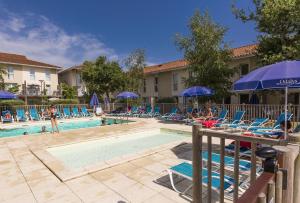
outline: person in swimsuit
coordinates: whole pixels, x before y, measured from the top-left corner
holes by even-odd
[[[54,131],[55,126],[58,134],[59,132],[57,121],[57,117],[56,112],[57,111],[54,105],[51,105],[50,108],[50,116],[52,128],[52,133],[54,133],[55,129]]]

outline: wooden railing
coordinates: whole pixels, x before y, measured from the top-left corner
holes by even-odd
[[[224,203],[224,187],[225,165],[224,159],[225,153],[225,140],[227,139],[235,141],[234,154],[234,166],[233,175],[234,181],[233,198],[233,202],[245,203],[252,202],[265,202],[263,201],[259,201],[264,199],[263,194],[264,193],[268,200],[271,194],[265,192],[268,191],[273,193],[274,187],[273,180],[275,184],[280,183],[280,177],[277,177],[276,182],[274,174],[264,173],[257,179],[256,175],[257,163],[257,158],[255,153],[257,145],[260,144],[274,146],[280,154],[279,158],[280,168],[287,169],[287,180],[289,184],[287,184],[285,190],[279,188],[277,193],[277,198],[282,197],[282,202],[287,203],[292,203],[293,195],[294,169],[293,169],[295,160],[298,155],[299,146],[294,147],[294,148],[288,145],[287,141],[274,139],[253,137],[249,136],[242,136],[241,133],[236,130],[221,130],[203,129],[197,125],[193,125],[193,140],[192,138],[193,145],[193,202],[200,203],[203,201],[202,194],[202,166],[203,168],[202,159],[202,154],[204,143],[203,138],[206,137],[208,158],[207,159],[208,182],[207,185],[207,202],[211,202],[212,198],[212,154],[213,148],[212,139],[219,138],[219,143],[213,143],[215,144],[219,144],[220,160],[219,168],[220,178],[219,201]],[[250,179],[250,187],[242,197],[239,193],[240,177],[240,169],[239,165],[240,161],[240,142],[251,142],[251,153],[250,158],[251,162]],[[249,198],[249,196],[254,196],[250,199],[245,201],[245,198]]]

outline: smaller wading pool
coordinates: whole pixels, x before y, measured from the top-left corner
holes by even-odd
[[[79,169],[87,167],[98,163],[103,162],[119,157],[123,157],[130,154],[135,154],[142,151],[177,141],[183,141],[192,136],[187,133],[183,133],[170,131],[160,130],[155,130],[151,131],[134,133],[117,137],[109,137],[96,140],[89,141],[66,145],[48,148],[47,151],[53,156],[64,163],[69,169]]]
[[[46,132],[51,132],[52,129],[50,121],[46,123],[48,124],[43,123],[35,125],[32,125],[32,123],[25,123],[22,125],[14,127],[15,128],[0,129],[0,138],[3,137],[8,137],[24,135],[24,133],[29,134],[29,135],[34,134],[38,135],[41,131],[42,126],[46,126]],[[74,121],[68,120],[66,121],[62,120],[58,120],[58,126],[60,131],[72,130],[77,129],[84,128],[88,128],[95,127],[103,125],[102,124],[100,119],[91,119],[89,120],[78,120]],[[106,118],[106,123],[107,125],[124,123],[132,122],[134,121],[122,120],[118,119]]]

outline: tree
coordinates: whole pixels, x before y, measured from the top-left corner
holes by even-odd
[[[198,10],[191,18],[188,26],[190,33],[188,36],[182,36],[177,34],[175,42],[179,49],[184,52],[184,58],[187,60],[188,64],[189,77],[185,79],[186,86],[200,85],[210,87],[216,91],[215,98],[218,99],[223,98],[231,94],[227,91],[232,87],[231,77],[234,73],[234,69],[229,68],[228,64],[231,59],[231,53],[227,45],[223,39],[227,29],[213,22],[207,12],[202,16]]]
[[[145,65],[145,51],[141,49],[137,49],[133,51],[125,61],[125,66],[127,70],[125,73],[126,80],[126,84],[125,89],[129,91],[137,92],[141,86],[144,78],[144,73],[143,73]]]
[[[5,89],[4,76],[4,75],[8,74],[7,73],[5,69],[1,64],[0,66],[0,90],[4,90]]]
[[[83,67],[81,71],[82,78],[87,88],[88,94],[91,95],[95,92],[99,95],[105,94],[109,99],[110,94],[115,92],[124,88],[124,75],[120,66],[117,62],[113,61],[108,61],[106,57],[102,56],[101,56],[97,58],[96,62],[94,62],[88,61],[84,62]]]
[[[64,99],[75,99],[77,96],[77,91],[74,87],[70,86],[65,83],[62,83],[62,95]]]
[[[10,92],[14,93],[18,93],[19,91],[19,89],[21,85],[16,85],[11,87],[7,90]]]
[[[274,63],[283,60],[300,59],[300,0],[252,0],[254,5],[254,10],[250,10],[247,12],[243,9],[239,9],[233,4],[233,11],[237,18],[242,20],[243,22],[247,22],[251,21],[255,23],[257,31],[259,32],[258,37],[259,47],[258,45],[257,55],[261,64],[261,65],[265,65]]]

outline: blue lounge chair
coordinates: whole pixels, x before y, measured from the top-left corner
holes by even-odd
[[[79,112],[78,107],[73,107],[72,110],[72,116],[75,117],[81,117]]]
[[[240,172],[245,173],[249,173],[251,169],[251,162],[246,160],[240,159],[239,162],[239,168]],[[224,164],[226,169],[233,171],[234,169],[234,158],[229,156],[224,156]],[[216,165],[220,165],[220,162],[221,158],[220,154],[216,153],[212,153],[212,163]],[[208,159],[208,153],[207,151],[202,153],[202,159],[205,161],[209,160]],[[261,171],[261,168],[259,167],[258,166],[257,171]]]
[[[193,175],[193,168],[191,164],[186,162],[184,162],[174,166],[167,170],[170,178],[171,185],[175,191],[184,195],[185,195],[188,190],[192,187],[192,184],[186,188],[183,192],[180,192],[175,186],[173,178],[173,174],[180,176],[189,180],[192,181]],[[224,178],[224,189],[225,193],[229,196],[233,191],[234,179],[230,177],[225,175]],[[212,171],[212,175],[211,180],[212,189],[218,192],[220,191],[220,174],[217,172]],[[208,171],[206,168],[202,168],[202,184],[207,186],[208,182]]]
[[[159,106],[155,106],[154,109],[154,111],[152,117],[159,117],[161,115],[160,112],[160,107]]]
[[[231,122],[227,123],[223,122],[225,123],[219,123],[215,124],[216,127],[220,127],[225,126],[225,125],[229,127],[234,126],[237,124],[240,124],[245,113],[245,111],[236,111],[236,112]]]
[[[236,128],[240,128],[246,130],[256,129],[257,127],[261,126],[269,120],[268,118],[257,118],[249,124],[242,123],[240,124],[234,124],[229,127]]]
[[[219,115],[218,117],[215,117],[208,120],[215,120],[219,123],[221,123],[225,121],[228,113],[228,110],[226,109],[222,109],[222,110]]]
[[[40,119],[40,115],[38,113],[36,108],[30,108],[29,111],[31,121],[32,120],[39,121]]]
[[[160,117],[165,120],[172,118],[171,117],[176,115],[178,111],[178,108],[176,107],[172,107],[172,108],[170,113],[167,113]]]
[[[71,118],[72,117],[69,107],[64,107],[63,109],[63,113],[65,118]]]
[[[11,123],[14,122],[13,116],[12,115],[10,111],[9,110],[5,110],[3,111],[2,112],[1,117],[2,123],[9,122]]]
[[[284,121],[285,119],[285,113],[281,113],[274,124],[273,127],[263,127],[259,126],[257,127],[253,127],[249,130],[254,131],[264,131],[279,130],[280,128],[280,123]],[[287,116],[287,120],[290,120],[292,118],[293,114],[288,113]]]
[[[151,106],[147,106],[146,109],[145,113],[140,114],[140,117],[147,118],[148,117],[152,117],[152,107]]]
[[[86,107],[87,106],[82,106],[81,111],[82,116],[86,117],[91,116],[93,115],[89,112],[88,111]]]
[[[18,122],[23,121],[24,122],[28,120],[27,116],[25,114],[25,110],[22,108],[17,108],[16,111],[16,119]]]

